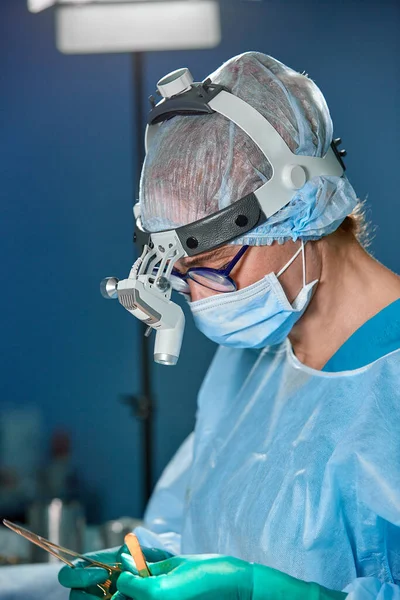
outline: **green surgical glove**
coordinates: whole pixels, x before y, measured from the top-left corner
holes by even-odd
[[[70,600],[97,600],[101,595],[101,590],[95,586],[103,583],[109,578],[109,574],[105,569],[97,567],[85,567],[88,563],[82,560],[74,561],[75,568],[66,566],[61,569],[58,575],[59,583],[64,586],[71,589]],[[121,557],[122,553],[129,553],[125,544],[124,546],[101,551],[85,554],[88,558],[105,564],[114,565],[118,563],[122,563]],[[162,561],[172,556],[169,552],[157,549],[142,548],[146,560],[150,563]],[[111,579],[115,582],[120,574],[114,574]],[[114,584],[114,589],[117,590]]]
[[[345,593],[329,590],[315,583],[307,583],[265,566],[250,563],[230,557],[215,555],[203,555],[180,557],[174,557],[150,566],[153,577],[141,578],[133,574],[136,570],[130,556],[123,553],[122,558],[124,569],[117,582],[119,593],[114,596],[112,600],[125,600],[125,597],[137,600],[264,600],[341,600],[347,597]]]

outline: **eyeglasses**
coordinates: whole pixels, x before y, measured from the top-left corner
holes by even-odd
[[[189,280],[193,281],[200,285],[217,292],[232,292],[237,290],[237,286],[230,274],[236,265],[245,253],[249,246],[243,246],[228,264],[222,269],[216,269],[205,267],[195,267],[191,268],[184,274],[175,269],[172,270],[170,278],[171,285],[174,290],[186,294],[190,293]]]

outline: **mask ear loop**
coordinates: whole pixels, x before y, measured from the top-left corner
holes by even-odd
[[[291,265],[302,251],[303,251],[303,282],[305,278],[304,263],[304,245],[302,240],[302,244],[300,247],[287,263],[282,268],[277,274],[277,278],[279,278]]]
[[[277,277],[278,278],[282,275],[284,271],[286,271],[295,260],[298,256],[301,252],[302,253],[303,275],[303,288],[306,287],[306,266],[305,249],[304,251],[305,245],[303,240],[301,240],[301,245],[300,247],[284,267],[278,272]]]

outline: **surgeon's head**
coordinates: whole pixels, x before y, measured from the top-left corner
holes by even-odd
[[[146,230],[156,232],[185,225],[217,212],[261,187],[272,175],[271,165],[259,148],[239,127],[219,114],[201,116],[177,116],[163,123],[157,133],[147,154],[142,174],[140,197],[142,222]],[[346,178],[327,176],[314,178],[297,191],[288,205],[269,218],[267,222],[223,247],[195,258],[195,263],[212,268],[220,268],[229,262],[243,245],[250,246],[232,271],[231,275],[240,291],[259,281],[267,274],[280,272],[301,247],[301,243],[319,239],[335,231],[355,208],[357,200],[353,189]],[[251,105],[270,122],[294,153],[320,157],[325,155],[332,141],[333,127],[328,108],[321,92],[311,79],[296,72],[270,56],[254,52],[249,52],[230,59],[209,77],[215,83],[224,85],[233,93]],[[301,252],[280,276],[289,302],[295,300],[304,282],[305,252]],[[216,295],[217,291],[190,282],[191,300],[195,301]],[[192,257],[180,261],[176,266],[183,274],[193,263]]]
[[[148,151],[142,173],[140,196],[142,221],[146,230],[154,232],[170,229],[196,221],[226,207],[262,186],[272,175],[271,165],[262,152],[243,130],[221,115],[215,114],[202,116],[177,116],[163,123],[159,129]],[[272,124],[291,150],[297,154],[321,157],[325,155],[332,141],[333,129],[328,107],[320,90],[310,78],[296,72],[275,59],[260,53],[250,52],[232,58],[209,77],[213,82],[227,87],[233,93],[250,104]],[[347,197],[350,190],[345,189],[345,179],[340,186],[330,178],[320,178],[310,182],[295,194],[289,205],[270,218],[268,222],[242,238],[235,240],[233,244],[270,245],[275,241],[282,243],[291,239],[316,239],[334,230],[352,210],[355,196]]]

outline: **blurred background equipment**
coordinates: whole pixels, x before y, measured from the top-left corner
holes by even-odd
[[[50,453],[49,460],[39,474],[39,497],[44,500],[48,501],[53,498],[58,498],[67,501],[77,499],[80,495],[78,475],[75,468],[72,463],[72,454],[71,441],[69,433],[59,428],[52,434],[50,444]]]
[[[126,535],[142,524],[142,521],[128,517],[122,517],[122,518],[104,523],[101,527],[101,535],[104,548],[110,548],[115,547],[121,544],[121,540],[125,539]]]
[[[43,415],[38,407],[0,407],[0,513],[2,517],[10,519],[24,519],[27,507],[38,495],[39,488],[37,475],[43,463],[44,457],[43,422]]]
[[[77,501],[64,501],[57,497],[47,502],[36,502],[29,507],[28,514],[28,528],[34,532],[40,532],[40,536],[50,540],[53,543],[67,548],[75,552],[80,553],[84,553],[85,518],[83,506]],[[36,545],[31,545],[31,552],[30,559],[32,563],[51,562],[57,562],[57,558],[46,552]]]

